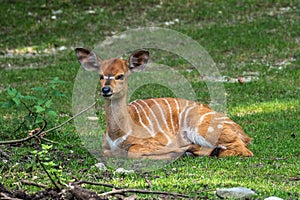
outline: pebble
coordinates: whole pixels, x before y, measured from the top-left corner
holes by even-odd
[[[103,170],[107,170],[106,166],[102,163],[96,163],[95,165],[98,169]]]
[[[134,170],[127,170],[123,168],[119,168],[114,172],[117,173],[130,174],[134,173]]]
[[[270,197],[263,199],[266,200],[282,200],[284,199],[274,196],[270,196]]]
[[[244,199],[248,199],[255,195],[258,195],[252,190],[247,188],[239,187],[236,187],[232,188],[225,188],[217,189],[216,191],[216,195],[221,198],[233,198]]]

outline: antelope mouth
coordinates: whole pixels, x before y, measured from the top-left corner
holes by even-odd
[[[111,92],[109,93],[101,93],[102,97],[107,98],[111,97],[113,93]]]

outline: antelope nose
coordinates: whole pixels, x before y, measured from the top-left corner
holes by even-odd
[[[106,86],[102,88],[102,91],[103,95],[110,95],[108,94],[113,92],[112,91],[110,87],[108,86]]]

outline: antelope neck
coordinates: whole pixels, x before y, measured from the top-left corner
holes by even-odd
[[[116,99],[106,99],[105,101],[106,121],[106,128],[107,132],[106,132],[113,141],[120,137],[124,136],[128,132],[130,131],[130,121],[129,123],[130,116],[128,112],[128,110],[126,100],[126,96],[124,96],[124,97]]]

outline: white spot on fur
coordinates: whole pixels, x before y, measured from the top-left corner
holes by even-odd
[[[214,128],[213,127],[209,127],[208,130],[208,132],[213,132],[214,130]]]
[[[217,127],[218,129],[222,129],[223,127],[223,125],[222,124],[218,124]]]

